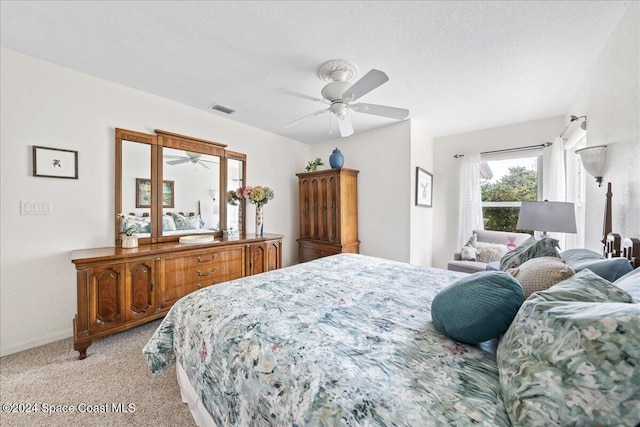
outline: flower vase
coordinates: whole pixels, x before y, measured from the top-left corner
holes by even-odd
[[[136,236],[131,235],[131,236],[124,235],[123,237],[122,235],[122,248],[134,248],[138,247],[138,237]]]
[[[263,207],[261,206],[256,206],[255,230],[255,234],[261,236],[263,235]]]

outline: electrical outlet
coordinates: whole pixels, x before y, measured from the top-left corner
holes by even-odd
[[[52,201],[20,201],[20,211],[21,215],[52,215]]]

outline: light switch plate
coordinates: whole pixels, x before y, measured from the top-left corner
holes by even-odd
[[[21,215],[52,215],[52,201],[20,201],[20,211]]]

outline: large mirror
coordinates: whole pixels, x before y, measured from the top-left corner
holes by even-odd
[[[246,171],[246,154],[224,150],[225,145],[157,130],[155,135],[116,129],[116,245],[121,246],[122,233],[129,228],[142,244],[176,240],[182,235],[203,234],[223,235],[223,230],[244,230],[245,201],[233,206],[227,203],[227,191],[244,186]]]
[[[209,233],[221,231],[220,222],[220,189],[221,157],[212,155],[163,147],[163,166],[162,209],[163,219],[162,236]]]

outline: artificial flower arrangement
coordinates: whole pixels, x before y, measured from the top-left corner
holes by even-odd
[[[261,207],[274,198],[274,191],[268,187],[257,186],[255,187],[241,187],[234,191],[232,190],[227,192],[227,202],[234,206],[238,205],[239,201],[246,198],[250,203],[254,204],[258,207]]]

